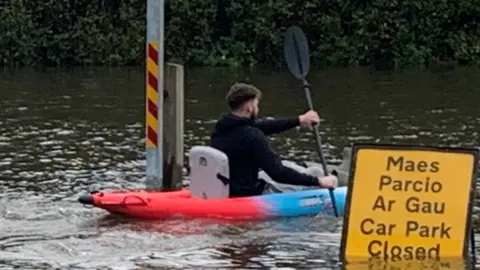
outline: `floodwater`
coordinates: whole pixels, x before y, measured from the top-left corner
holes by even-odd
[[[90,69],[2,72],[0,79],[0,269],[307,269],[339,269],[338,257],[341,221],[334,218],[312,217],[245,224],[241,225],[182,220],[149,222],[116,218],[100,210],[81,207],[76,201],[79,195],[90,190],[110,190],[142,188],[145,177],[144,143],[144,87],[143,68],[123,69]],[[461,69],[453,71],[386,73],[374,73],[368,70],[333,70],[312,72],[309,77],[315,104],[323,120],[321,130],[325,144],[325,153],[331,163],[338,163],[342,149],[354,142],[393,142],[472,146],[479,146],[478,127],[480,123],[479,90],[480,74],[478,70]],[[277,72],[233,73],[223,70],[202,70],[186,70],[186,151],[193,145],[205,143],[215,119],[226,110],[222,97],[233,81],[248,81],[263,89],[262,114],[279,116],[295,115],[305,111],[306,104],[299,84],[286,74]],[[272,139],[273,147],[286,159],[301,161],[316,160],[313,137],[305,131],[293,130]],[[479,213],[475,207],[475,219]]]

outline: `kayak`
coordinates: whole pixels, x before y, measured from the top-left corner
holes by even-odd
[[[328,189],[319,189],[298,191],[237,198],[219,198],[207,199],[192,197],[188,189],[177,191],[160,192],[138,191],[131,192],[125,191],[110,192],[106,193],[95,191],[87,195],[83,195],[78,198],[80,203],[103,209],[114,214],[119,214],[142,219],[157,219],[188,218],[211,218],[245,220],[258,220],[282,217],[313,215],[324,214],[330,216],[334,216],[333,206]],[[343,216],[347,187],[339,187],[334,190],[335,201],[339,216]]]
[[[169,219],[177,217],[190,218],[215,218],[235,220],[255,220],[282,217],[324,214],[334,216],[334,210],[329,190],[312,187],[302,190],[296,190],[284,192],[286,188],[282,187],[278,188],[279,192],[249,197],[229,198],[229,174],[228,157],[223,153],[213,148],[206,146],[193,146],[189,153],[190,181],[189,188],[177,191],[156,192],[148,191],[125,191],[103,192],[95,191],[79,197],[78,201],[83,204],[103,209],[111,213],[119,214],[142,219]],[[347,187],[342,186],[333,190],[338,216],[343,216]],[[264,179],[273,186],[278,185],[270,180],[265,179],[265,174]],[[318,173],[318,170],[312,170],[312,175]]]

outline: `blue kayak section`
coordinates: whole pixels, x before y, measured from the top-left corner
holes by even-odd
[[[267,207],[270,216],[284,217],[295,216],[324,214],[331,216],[335,216],[329,190],[327,189],[315,189],[313,190],[295,191],[293,192],[279,193],[264,195],[255,197],[266,209]],[[338,214],[340,217],[344,215],[345,202],[347,193],[347,187],[339,187],[334,190],[335,201],[337,208]]]

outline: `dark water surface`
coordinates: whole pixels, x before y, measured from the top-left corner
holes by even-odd
[[[239,225],[180,220],[151,222],[137,221],[114,218],[100,210],[84,208],[76,202],[79,195],[95,188],[106,190],[144,187],[144,87],[143,68],[132,69],[51,70],[44,72],[25,71],[0,73],[0,269],[297,269],[301,268],[330,269],[339,267],[338,256],[341,222],[333,218],[302,218]],[[325,152],[332,163],[338,162],[343,147],[355,141],[400,142],[472,146],[479,146],[480,109],[477,105],[480,98],[480,71],[461,69],[440,73],[407,72],[399,74],[372,73],[367,70],[332,70],[312,73],[309,78],[313,88],[314,102],[323,119],[321,130],[325,144]],[[262,114],[267,115],[295,115],[303,112],[306,105],[299,84],[284,73],[258,72],[251,74],[231,74],[225,71],[186,70],[186,151],[193,145],[206,142],[214,120],[226,109],[222,98],[232,81],[245,80],[256,84],[264,91]],[[294,130],[272,139],[273,146],[284,158],[299,161],[316,159],[313,138],[305,132]]]

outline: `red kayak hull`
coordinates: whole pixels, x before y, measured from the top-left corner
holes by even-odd
[[[257,196],[237,198],[207,199],[190,197],[190,190],[163,192],[135,191],[95,192],[80,196],[79,202],[85,205],[91,205],[109,212],[147,220],[182,218],[210,218],[234,220],[262,220],[279,217],[325,214],[326,215],[334,215],[333,203],[335,203],[339,216],[343,216],[347,187],[340,187],[332,191],[336,201],[331,200],[331,195],[328,189],[319,189],[280,193]]]
[[[249,198],[241,198],[211,199],[207,200],[200,198],[190,198],[190,190],[179,190],[181,191],[159,192],[136,191],[132,192],[115,192],[107,193],[99,192],[91,194],[93,201],[93,206],[103,209],[111,213],[120,214],[143,219],[169,219],[177,217],[204,218],[208,217],[212,218],[216,218],[249,219],[257,219],[266,215],[269,212],[263,207],[259,207],[258,202]]]

